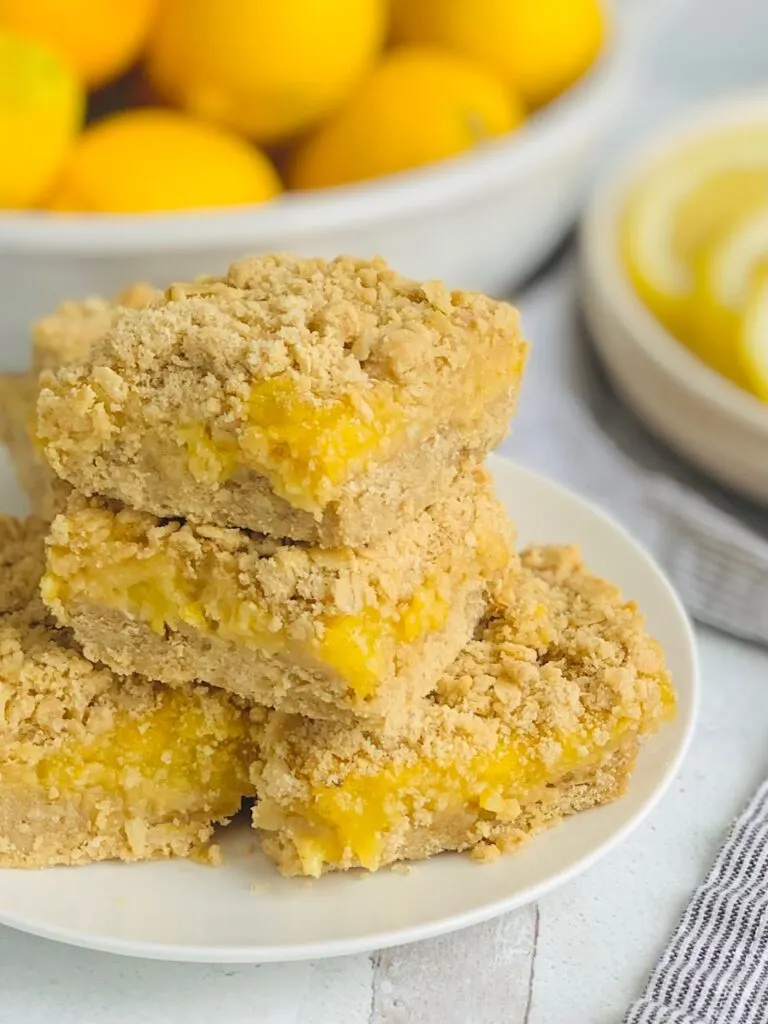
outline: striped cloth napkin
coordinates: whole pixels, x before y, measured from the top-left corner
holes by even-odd
[[[742,816],[738,819],[704,883],[696,891],[681,920],[670,943],[650,977],[643,996],[628,1010],[623,1024],[765,1024],[768,1019],[768,782],[763,784]]]
[[[533,344],[519,411],[512,434],[501,449],[512,458],[580,492],[614,515],[659,560],[695,619],[740,637],[768,645],[768,511],[726,494],[652,437],[613,391],[593,353],[578,316],[578,287],[574,261],[571,255],[559,260],[533,287],[516,300],[522,311],[524,329]]]

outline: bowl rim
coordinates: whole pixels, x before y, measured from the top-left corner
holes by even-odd
[[[606,23],[606,40],[597,60],[575,84],[541,110],[533,113],[520,129],[487,142],[473,150],[435,163],[375,179],[314,191],[289,191],[269,202],[226,208],[139,214],[51,214],[45,211],[25,210],[0,212],[0,252],[46,251],[96,255],[102,252],[156,252],[197,244],[243,244],[272,235],[284,242],[310,231],[335,230],[411,216],[428,208],[438,208],[503,185],[514,187],[514,179],[529,175],[584,134],[585,120],[593,120],[618,101],[617,79],[624,69],[624,32],[609,0],[602,0]]]
[[[723,128],[735,129],[743,125],[768,122],[768,90],[760,89],[733,94],[678,117],[620,160],[595,187],[581,226],[579,244],[582,265],[600,299],[625,328],[629,336],[659,370],[671,377],[679,387],[695,395],[744,427],[762,433],[768,442],[768,405],[719,374],[690,352],[649,310],[635,290],[621,258],[618,246],[618,223],[630,191],[655,166],[681,149],[705,137],[710,131]]]

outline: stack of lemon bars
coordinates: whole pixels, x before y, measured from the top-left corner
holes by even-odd
[[[0,517],[0,867],[27,867],[174,856],[217,856],[214,831],[247,806],[265,852],[287,876],[381,866],[453,849],[489,860],[566,815],[612,800],[624,791],[643,737],[674,713],[674,696],[661,651],[634,605],[584,567],[576,547],[516,548],[513,529],[482,460],[506,432],[521,381],[527,349],[513,308],[483,296],[401,278],[380,260],[315,260],[268,256],[236,262],[227,273],[158,291],[137,285],[111,302],[68,303],[34,327],[33,372],[2,381],[2,433],[37,514],[25,520]]]

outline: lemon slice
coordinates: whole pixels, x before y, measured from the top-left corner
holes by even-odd
[[[742,309],[748,297],[751,284],[757,269],[768,260],[768,186],[766,186],[763,207],[738,223],[704,254],[702,262],[702,285],[711,301],[721,308],[737,313]]]
[[[739,356],[738,336],[741,328],[741,316],[756,274],[763,265],[768,263],[768,189],[764,206],[722,232],[710,245],[705,247],[696,261],[696,281],[695,292],[687,311],[687,338],[709,364],[742,386],[750,386]]]
[[[739,341],[740,356],[752,389],[756,395],[768,403],[768,271],[759,275],[753,287],[744,313]]]
[[[623,256],[637,291],[660,319],[676,333],[680,330],[684,303],[694,289],[694,261],[698,252],[727,225],[741,219],[764,202],[768,191],[768,124],[718,134],[690,145],[658,166],[644,179],[628,202],[622,227]]]

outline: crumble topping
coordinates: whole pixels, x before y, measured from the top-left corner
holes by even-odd
[[[3,566],[0,612],[0,863],[5,867],[37,867],[112,859],[132,860],[194,854],[210,838],[216,821],[225,821],[239,809],[242,798],[253,793],[247,770],[255,759],[264,711],[252,710],[236,698],[197,683],[179,691],[134,675],[119,679],[104,666],[87,661],[68,629],[58,629],[38,617],[34,595],[30,608],[23,607],[24,595],[36,590],[43,551],[43,534],[35,520],[17,521],[1,517],[0,538]]]
[[[522,554],[522,570],[511,574],[496,606],[426,700],[421,716],[412,716],[404,733],[378,733],[364,727],[352,728],[276,714],[267,729],[264,753],[270,796],[279,802],[309,799],[311,785],[339,786],[349,774],[374,776],[383,769],[404,770],[425,758],[446,764],[464,764],[480,752],[492,752],[505,737],[519,737],[547,763],[555,760],[560,752],[557,736],[571,733],[606,743],[613,724],[620,719],[634,721],[638,730],[650,729],[670,714],[674,700],[660,645],[646,634],[643,619],[633,602],[624,602],[617,587],[591,574],[583,565],[578,547],[533,547]]]
[[[262,256],[233,263],[226,276],[170,286],[164,298],[143,309],[121,309],[90,365],[110,367],[121,382],[133,387],[153,386],[170,369],[213,375],[237,392],[258,377],[269,377],[288,370],[326,396],[346,385],[373,378],[411,384],[426,392],[443,364],[457,371],[485,337],[501,333],[518,338],[519,316],[511,306],[475,293],[447,290],[441,283],[421,283],[401,277],[382,260],[364,261],[342,256],[329,262],[285,256]]]
[[[108,564],[113,555],[121,562],[149,559],[159,552],[170,555],[185,579],[219,580],[229,593],[237,593],[241,602],[259,601],[275,616],[275,627],[291,615],[292,602],[315,618],[320,613],[356,614],[366,607],[392,604],[411,595],[427,578],[479,571],[481,565],[501,570],[511,557],[513,534],[502,506],[494,499],[489,474],[479,469],[465,475],[438,502],[403,525],[400,530],[363,549],[322,549],[273,539],[230,528],[195,525],[176,520],[167,521],[99,499],[73,494],[65,514],[54,521],[48,542],[50,572],[65,582],[89,573],[90,567],[98,568],[100,555]],[[57,614],[67,612],[56,605]]]
[[[51,452],[65,456],[74,444],[96,452],[119,435],[129,451],[138,450],[142,430],[183,422],[205,422],[213,430],[230,431],[248,420],[253,382],[279,377],[295,389],[296,401],[315,407],[343,395],[363,419],[373,415],[371,402],[397,394],[399,404],[416,409],[440,408],[459,387],[474,392],[473,379],[498,374],[498,393],[513,386],[522,371],[526,347],[520,338],[518,314],[511,306],[474,293],[448,290],[436,283],[423,284],[399,276],[381,260],[365,261],[342,256],[330,262],[286,256],[261,256],[234,263],[225,276],[170,286],[163,298],[142,309],[120,308],[103,338],[79,366],[63,367],[56,376],[44,375],[39,410],[41,435]]]
[[[0,514],[0,617],[13,614],[22,616],[26,621],[41,623],[49,616],[39,596],[39,585],[45,566],[44,540],[49,525],[44,520],[34,516],[24,519]]]
[[[30,763],[71,739],[83,739],[111,729],[118,714],[140,719],[159,708],[168,688],[134,675],[117,679],[106,667],[86,661],[68,629],[53,628],[39,597],[39,584],[45,562],[44,545],[47,524],[33,516],[23,520],[0,515],[0,762],[9,761]],[[210,740],[225,740],[231,727],[232,708],[246,707],[239,700],[195,684],[187,689],[190,704],[196,703],[204,714],[206,734]],[[248,711],[255,724],[265,716],[261,708]]]
[[[110,301],[94,297],[77,302],[71,301],[64,302],[51,314],[39,320],[33,327],[33,363],[36,370],[52,368],[77,362],[85,358],[94,344],[102,339],[112,325],[121,307],[141,309],[158,299],[162,293],[145,283],[137,283],[121,291]]]

